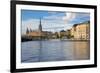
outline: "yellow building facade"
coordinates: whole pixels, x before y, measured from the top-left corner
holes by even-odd
[[[72,39],[81,40],[89,40],[90,38],[90,22],[83,22],[85,23],[75,24],[71,29],[71,35],[75,37]]]

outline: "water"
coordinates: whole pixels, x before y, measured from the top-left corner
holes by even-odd
[[[47,61],[45,62],[50,61],[58,61],[73,60],[86,60],[90,58],[90,53],[89,42],[87,41],[70,41],[64,40],[66,41],[56,40],[48,40],[44,41],[34,41],[22,42],[21,57],[21,61],[22,63],[33,62],[43,62]]]

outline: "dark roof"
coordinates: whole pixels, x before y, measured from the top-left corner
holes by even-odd
[[[67,32],[65,30],[61,30],[60,32]]]
[[[73,27],[75,27],[80,24],[74,24]]]
[[[90,22],[91,21],[86,21],[81,23],[75,24],[72,26],[75,27],[78,25],[85,24],[89,24]]]

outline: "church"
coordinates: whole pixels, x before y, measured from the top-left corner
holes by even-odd
[[[32,38],[33,40],[36,39],[34,40],[42,39],[43,37],[43,39],[47,38],[50,33],[51,35],[51,32],[45,31],[43,31],[41,22],[41,18],[39,24],[38,29],[39,30],[33,31],[30,29],[30,31],[27,27],[26,34],[26,35],[28,38]]]

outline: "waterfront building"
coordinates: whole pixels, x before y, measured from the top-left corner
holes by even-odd
[[[73,35],[72,37],[73,33],[73,31],[71,35],[71,29],[67,29],[69,30],[66,30],[66,35],[68,39],[74,38],[73,37]]]
[[[75,27],[73,26],[70,30],[71,37],[72,36],[74,36],[75,32]]]
[[[34,30],[34,32],[31,28],[30,30],[32,31],[29,31],[28,27],[26,31],[26,36],[29,38],[34,39],[32,40],[37,39],[47,39],[51,37],[52,32],[48,31],[43,31],[41,22],[41,18],[40,20],[39,24],[40,23],[38,27],[38,30]]]
[[[35,37],[33,38],[38,37],[39,37],[43,36],[42,31],[42,30],[41,19],[40,22],[38,30],[30,31],[29,31],[27,27],[26,35],[31,37]],[[31,30],[32,30],[32,29],[31,28]]]
[[[88,21],[86,22],[81,23],[77,24],[74,24],[72,28],[71,29],[71,35],[74,36],[74,39],[79,40],[89,40],[90,38],[90,22]]]
[[[65,30],[61,30],[60,33],[60,37],[63,38],[67,38],[67,34]]]

